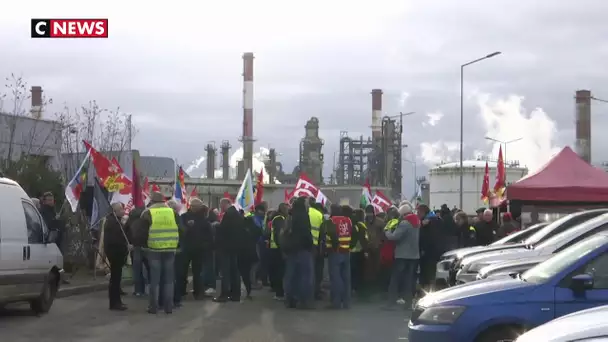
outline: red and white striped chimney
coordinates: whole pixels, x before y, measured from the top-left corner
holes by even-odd
[[[382,99],[383,91],[380,89],[372,89],[372,127],[372,139],[381,138],[382,134]]]
[[[243,60],[244,64],[243,69],[243,108],[244,112],[243,121],[243,133],[242,137],[243,145],[243,151],[244,171],[252,168],[253,140],[253,64],[254,56],[252,52],[243,53]]]

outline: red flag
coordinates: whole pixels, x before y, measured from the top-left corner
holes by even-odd
[[[116,172],[120,173],[123,173],[124,172],[120,165],[118,161],[114,156],[111,161],[114,166],[117,166],[115,167],[119,170]]]
[[[301,173],[299,178],[291,194],[290,193],[290,197],[311,197],[316,198],[319,192],[319,190],[312,182],[305,173]]]
[[[372,199],[372,203],[371,203],[374,208],[376,213],[385,212],[389,211],[388,210],[391,206],[392,205],[390,199],[379,190],[377,190],[376,193]]]
[[[152,184],[152,188],[151,191],[154,192],[159,192],[161,191],[160,187],[156,184]]]
[[[230,194],[226,191],[225,193],[224,191],[223,198],[227,198],[228,199],[232,202],[234,202],[234,200]]]
[[[486,162],[485,169],[482,187],[481,194],[481,199],[485,202],[487,202],[489,197],[489,168],[487,160]]]
[[[291,197],[291,192],[290,192],[286,189],[284,189],[284,202],[287,203],[288,203]]]
[[[497,165],[496,182],[494,186],[494,191],[499,198],[503,196],[502,195],[505,189],[506,184],[505,183],[506,176],[505,172],[505,168],[502,151],[502,146],[500,146],[499,151],[498,161]]]
[[[195,185],[191,192],[189,197],[191,198],[198,197],[198,194],[196,186]]]
[[[150,190],[148,177],[145,177],[144,180],[142,192],[143,190],[144,194],[148,195],[150,194]]]
[[[260,204],[263,200],[264,189],[263,180],[263,167],[258,175],[256,184],[255,189],[256,189],[255,194],[254,205],[256,205]]]
[[[133,204],[136,208],[140,208],[145,206],[144,200],[143,191],[140,180],[139,173],[136,166],[135,160],[133,160],[133,164],[132,166],[133,170],[132,181],[132,190],[131,188],[132,194]]]
[[[91,146],[87,141],[83,141],[87,149],[90,153],[97,177],[101,182],[105,187],[107,182],[110,177],[115,177],[121,174],[119,167],[113,163],[108,159],[101,153]]]

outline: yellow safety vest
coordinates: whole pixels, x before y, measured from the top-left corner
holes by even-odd
[[[149,248],[153,250],[166,250],[177,249],[178,245],[179,237],[178,225],[175,219],[175,212],[170,208],[151,208],[149,210],[152,222],[149,231],[147,243]]]
[[[243,216],[245,217],[249,217],[253,215],[253,213],[252,212],[248,212]]]
[[[475,232],[476,232],[476,228],[475,230],[474,226],[470,226],[469,229],[470,231]]]
[[[359,235],[359,237],[362,230],[365,236],[365,239],[369,240],[368,239],[367,225],[363,222],[358,222],[354,228],[355,230],[356,228]],[[351,249],[351,252],[361,252],[362,250],[362,245],[360,239],[355,246]]]
[[[397,219],[391,219],[386,225],[384,229],[385,231],[390,230],[391,230],[395,229],[400,220]]]
[[[272,219],[271,224],[270,244],[270,248],[273,249],[277,249],[280,247],[276,244],[275,239],[275,228],[274,224],[276,219],[279,218],[281,218],[285,220],[285,217],[281,215],[277,215]]]
[[[322,213],[316,209],[314,208],[309,208],[308,213],[311,225],[311,232],[313,239],[313,243],[315,246],[319,244],[320,230],[320,228],[323,222],[324,218]]]

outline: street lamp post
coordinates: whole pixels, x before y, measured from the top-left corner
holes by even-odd
[[[414,182],[414,190],[416,194],[417,188],[417,164],[415,160],[416,159],[412,160],[405,158],[403,160],[408,163],[412,164],[413,168]]]
[[[496,56],[502,53],[498,51],[492,53],[485,56],[461,65],[460,72],[460,152],[459,175],[459,205],[461,210],[464,210],[463,205],[463,175],[464,171],[463,166],[463,141],[464,119],[463,113],[464,109],[464,101],[463,96],[464,80],[463,76],[464,72],[464,67]]]
[[[505,164],[508,163],[507,154],[507,145],[521,140],[523,139],[522,137],[515,139],[507,141],[504,141],[496,139],[489,137],[486,136],[485,139],[488,140],[499,143],[501,146],[504,145],[504,162]],[[507,175],[505,172],[505,183]]]

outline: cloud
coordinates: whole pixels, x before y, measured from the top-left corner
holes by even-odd
[[[459,142],[452,142],[436,141],[434,142],[424,142],[420,144],[420,156],[424,163],[429,166],[433,166],[441,163],[448,162],[452,161],[458,158],[457,156],[459,149]]]
[[[427,121],[422,124],[424,127],[431,126],[436,126],[442,118],[443,118],[444,114],[440,112],[433,112],[431,113],[427,113],[426,115],[428,119]]]
[[[532,171],[543,165],[555,154],[560,151],[560,146],[556,145],[557,125],[541,108],[536,108],[528,113],[523,106],[524,96],[511,95],[505,98],[494,98],[487,94],[480,94],[477,100],[485,127],[486,137],[506,142],[514,141],[505,145],[497,142],[487,141],[492,146],[491,155],[496,157],[501,144],[505,150],[506,160],[517,161],[521,164],[526,166]]]

